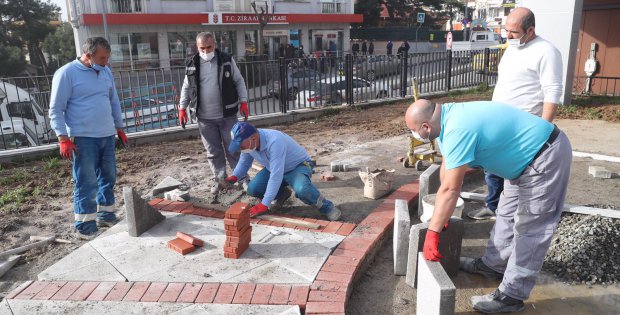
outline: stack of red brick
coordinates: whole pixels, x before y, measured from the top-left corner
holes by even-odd
[[[173,250],[183,255],[187,254],[194,251],[197,246],[203,246],[205,242],[189,234],[181,232],[176,233],[177,238],[169,241],[168,243],[168,247]]]
[[[247,203],[241,203],[239,202],[234,204],[226,211],[224,221],[226,233],[226,240],[224,248],[224,257],[236,259],[239,258],[248,247],[251,240],[251,233],[252,229],[250,222],[249,207]]]

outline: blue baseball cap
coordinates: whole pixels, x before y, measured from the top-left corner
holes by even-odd
[[[237,122],[233,127],[231,131],[232,140],[228,148],[229,152],[235,152],[240,150],[241,143],[246,139],[253,135],[257,130],[254,126],[246,122]]]

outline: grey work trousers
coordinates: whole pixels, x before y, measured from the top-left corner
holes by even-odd
[[[239,160],[240,152],[230,153],[228,149],[232,139],[231,134],[231,129],[238,120],[236,116],[232,117],[211,120],[203,119],[198,119],[198,124],[199,130],[203,144],[206,150],[208,163],[213,174],[213,178],[220,176],[226,176],[226,159],[233,171]]]
[[[527,300],[535,284],[537,275],[541,269],[552,238],[562,214],[567,188],[572,160],[572,148],[566,135],[561,131],[554,142],[538,157],[531,163],[517,179],[504,181],[504,192],[501,194],[496,214],[496,222],[491,232],[491,236],[482,260],[489,267],[496,271],[505,274],[499,287],[500,291],[513,298]]]

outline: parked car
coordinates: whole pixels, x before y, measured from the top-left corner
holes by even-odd
[[[305,90],[299,93],[298,100],[298,105],[313,106],[321,105],[342,104],[346,99],[346,81],[344,76],[335,76],[316,81],[309,90]],[[354,102],[376,99],[388,96],[388,90],[384,88],[380,88],[376,83],[357,77],[353,77],[352,88]]]
[[[396,57],[384,55],[379,55],[375,56],[362,56],[355,59],[356,60],[353,65],[353,75],[360,78],[364,78],[370,81],[373,81],[377,78],[400,73],[401,69],[400,60]]]
[[[288,72],[287,84],[288,98],[290,100],[294,100],[297,95],[299,91],[309,89],[315,81],[323,79],[325,75],[317,71],[310,69],[300,68],[298,69],[290,69]],[[272,80],[268,82],[269,94],[272,97],[279,99],[280,89],[280,80]]]

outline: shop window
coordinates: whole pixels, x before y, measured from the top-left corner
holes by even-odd
[[[258,54],[257,39],[257,31],[247,31],[244,33],[245,39],[245,54],[246,56],[250,55],[254,55]]]
[[[129,41],[129,34],[110,34],[109,36],[111,49],[110,62],[113,69],[118,70],[131,70],[131,51]]]
[[[173,33],[168,33],[170,61],[171,67],[178,66],[185,66],[185,60],[189,58],[197,53],[196,42],[196,36],[198,32],[171,32]]]
[[[133,33],[131,36],[131,44],[134,69],[159,68],[158,40],[157,33]]]

